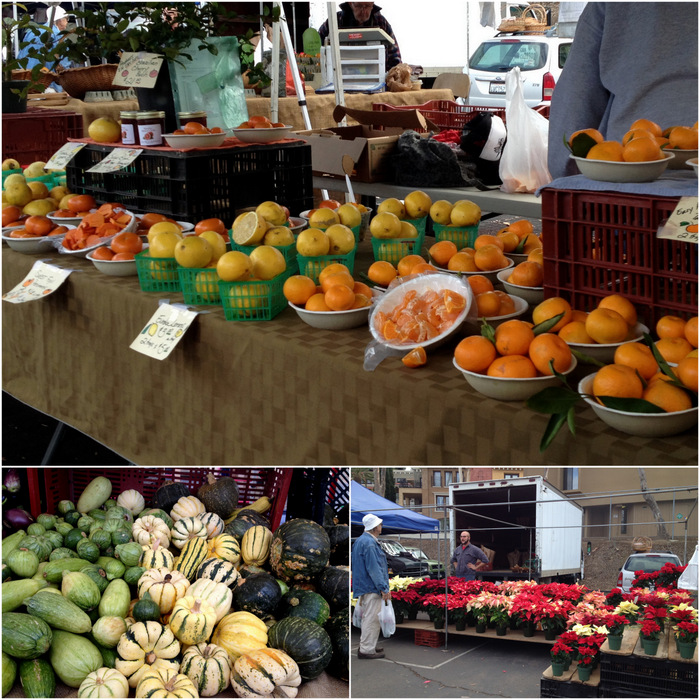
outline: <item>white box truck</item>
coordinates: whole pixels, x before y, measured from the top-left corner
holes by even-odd
[[[491,569],[477,572],[477,577],[496,580],[523,578],[542,582],[557,581],[571,583],[581,577],[583,509],[539,475],[506,479],[452,483],[449,488],[451,512],[452,551],[459,541],[460,531],[470,531],[472,543],[495,551]]]

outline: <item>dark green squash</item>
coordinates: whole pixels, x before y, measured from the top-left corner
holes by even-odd
[[[249,612],[261,618],[272,616],[282,598],[282,592],[275,578],[265,572],[248,576],[232,589],[233,593],[232,606],[234,610]]]
[[[12,689],[14,685],[17,673],[17,664],[15,660],[3,651],[2,656],[1,671],[2,669],[2,697],[7,697]]]
[[[64,520],[68,523],[74,527],[82,516],[82,514],[76,510],[74,510],[69,512],[64,515]]]
[[[18,548],[25,548],[34,552],[38,556],[39,562],[48,561],[51,552],[54,548],[49,540],[43,535],[36,536],[26,535],[19,543]]]
[[[305,680],[311,680],[319,676],[330,662],[333,653],[331,640],[327,632],[321,627],[308,619],[296,617],[287,617],[275,623],[270,629],[268,635],[268,645],[273,648],[282,650],[294,659],[298,666],[301,677]]]
[[[60,515],[61,515],[65,518],[66,514],[72,511],[75,511],[75,506],[73,502],[69,500],[60,500],[57,506],[57,509]]]
[[[349,569],[341,567],[331,566],[327,566],[316,578],[316,586],[318,591],[328,602],[333,613],[349,606],[350,596],[350,574]]]
[[[98,547],[102,554],[112,543],[112,535],[100,527],[90,532],[89,537]]]
[[[174,505],[182,497],[190,496],[190,491],[185,484],[174,482],[166,482],[156,490],[153,500],[153,507],[164,510],[166,513],[170,513]]]
[[[152,599],[149,592],[146,592],[142,598],[133,606],[132,615],[137,622],[155,621],[159,621],[161,616],[159,604]]]
[[[204,504],[208,512],[212,512],[218,515],[223,519],[229,518],[237,508],[239,496],[239,490],[237,482],[231,476],[222,476],[217,479],[211,471],[207,476],[205,483],[198,489],[197,496]]]
[[[148,570],[144,567],[138,565],[127,568],[123,576],[123,578],[129,586],[136,586],[140,577]]]
[[[268,574],[270,573],[263,568],[255,565],[250,564],[248,565],[244,565],[240,567],[239,572],[241,579],[244,579],[252,575],[264,573]]]
[[[118,657],[116,648],[111,649],[103,646],[97,643],[93,640],[91,640],[100,652],[102,657],[104,666],[110,668],[115,668],[115,662]]]
[[[324,628],[330,637],[333,651],[331,660],[326,668],[326,672],[346,682],[349,678],[349,609],[345,608],[334,615],[326,622]]]
[[[126,544],[132,541],[132,536],[131,529],[126,529],[121,527],[111,533],[111,545],[115,547],[115,548],[120,545]]]
[[[53,550],[49,557],[49,561],[67,558],[78,558],[77,553],[74,551],[65,547],[60,547]]]
[[[349,565],[350,539],[350,528],[346,525],[335,525],[330,527],[326,528],[329,537],[331,548],[329,562],[332,565]]]
[[[50,663],[43,659],[35,659],[22,661],[19,666],[19,675],[25,698],[53,698],[55,694],[56,684],[56,678],[55,673]]]
[[[87,575],[97,586],[101,593],[103,593],[107,587],[109,583],[104,569],[94,564],[93,564],[82,569],[81,572]]]
[[[100,549],[96,543],[86,538],[84,538],[76,543],[76,552],[80,558],[84,559],[93,563],[96,562],[100,555]]]
[[[44,536],[51,544],[54,549],[63,545],[63,536],[55,530],[48,530]]]
[[[102,522],[106,519],[107,515],[106,511],[98,508],[99,509],[93,509],[87,514],[95,520]]]
[[[7,565],[3,563],[2,566],[2,582],[9,580],[12,575],[12,572]]]
[[[85,537],[84,532],[77,528],[73,528],[68,534],[64,536],[63,546],[72,550],[77,551],[76,548],[77,544]]]
[[[226,527],[224,532],[233,536],[240,542],[243,536],[247,530],[256,525],[262,525],[270,529],[270,522],[262,515],[251,509],[243,509]]]
[[[97,521],[89,515],[83,515],[76,524],[77,528],[84,532],[89,532],[91,527]]]
[[[318,593],[298,588],[291,588],[281,601],[280,608],[279,617],[302,617],[313,621],[322,626],[326,623],[330,616],[330,608],[328,602]]]
[[[330,540],[324,528],[313,521],[299,518],[288,521],[281,525],[274,534],[270,550],[269,565],[276,575],[288,582],[308,581],[327,566],[330,553]]]

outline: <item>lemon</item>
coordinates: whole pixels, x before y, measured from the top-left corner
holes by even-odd
[[[34,181],[26,183],[32,191],[34,201],[35,200],[49,198],[49,191],[47,187],[43,182],[39,181]]]
[[[241,251],[230,251],[223,254],[217,262],[216,270],[218,275],[223,281],[230,282],[248,279],[250,276],[252,268],[252,263],[249,256]]]
[[[26,179],[24,175],[19,173],[14,173],[7,176],[3,182],[3,186],[5,189],[17,183],[27,184]]]
[[[309,226],[315,228],[324,230],[332,225],[340,223],[340,217],[334,210],[326,208],[320,208],[315,210],[314,210],[309,219]]]
[[[10,185],[6,183],[4,188],[6,201],[13,205],[20,207],[23,207],[32,201],[33,194],[32,191],[26,183],[17,182]]]
[[[347,203],[340,206],[337,212],[339,216],[341,224],[351,228],[358,226],[361,224],[362,215],[359,209],[354,205],[350,203]]]
[[[209,242],[212,247],[213,253],[211,262],[216,262],[226,251],[226,241],[218,232],[209,230],[201,233],[199,237],[203,238]]]
[[[149,231],[149,256],[156,258],[174,258],[175,247],[181,239],[180,235],[172,231],[164,231],[160,233],[156,233],[152,238]]]
[[[438,200],[431,205],[429,212],[432,221],[441,225],[449,225],[451,212],[453,207],[452,203],[446,200]]]
[[[479,223],[481,216],[481,210],[479,206],[468,200],[460,200],[454,204],[451,211],[450,218],[450,224],[461,227],[472,226]]]
[[[217,270],[206,270],[196,274],[195,279],[195,290],[197,294],[201,296],[204,300],[209,302],[218,301],[219,297],[218,277],[216,271]]]
[[[297,251],[301,256],[310,257],[323,256],[328,254],[330,249],[330,240],[324,231],[317,228],[308,228],[298,234],[296,245]]]
[[[418,238],[418,232],[417,228],[413,224],[408,221],[401,221],[401,229],[400,238]]]
[[[294,235],[290,229],[284,226],[277,226],[268,230],[263,237],[263,244],[279,247],[288,246],[294,244],[295,240]]]
[[[284,224],[287,219],[286,213],[282,206],[273,201],[266,201],[257,206],[255,211],[263,217],[267,222],[273,226],[278,226]]]
[[[22,209],[23,214],[44,216],[49,213],[55,210],[55,202],[50,199],[34,199],[26,204]]]
[[[406,218],[406,209],[403,203],[396,198],[387,198],[380,203],[377,208],[377,213],[379,214],[388,212],[393,214],[400,219]]]
[[[350,252],[355,246],[355,237],[353,232],[348,226],[341,224],[334,224],[328,228],[325,232],[330,241],[329,253],[332,255],[344,255]]]
[[[213,249],[209,242],[205,239],[198,236],[188,236],[177,242],[175,247],[174,256],[177,263],[183,267],[190,268],[204,268],[211,262],[213,255]]]
[[[382,239],[395,238],[401,236],[401,220],[394,214],[390,212],[383,212],[377,214],[370,222],[370,231],[373,237]]]
[[[262,280],[271,280],[286,270],[286,262],[283,254],[275,247],[268,245],[261,245],[253,250],[250,254],[250,258],[252,266],[252,272],[253,276]]]
[[[254,317],[256,314],[256,309],[263,309],[268,302],[268,298],[270,291],[268,284],[253,283],[244,283],[238,284],[228,290],[229,300],[230,307],[247,317]]]
[[[432,201],[429,195],[422,191],[417,190],[407,194],[404,200],[404,204],[407,216],[412,219],[422,218],[428,215],[432,205]]]
[[[88,133],[89,137],[98,142],[109,143],[116,142],[121,140],[121,128],[118,122],[111,118],[107,117],[101,117],[92,121],[88,127]]]
[[[157,234],[164,233],[171,233],[175,235],[179,238],[182,238],[182,230],[179,225],[172,222],[162,221],[151,226],[148,231],[147,237],[149,244]]]
[[[233,225],[232,232],[233,239],[236,244],[249,246],[260,243],[269,227],[269,225],[265,218],[258,212],[247,212],[235,220]]]

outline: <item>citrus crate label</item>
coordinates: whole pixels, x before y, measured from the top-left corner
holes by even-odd
[[[185,334],[199,312],[168,304],[162,303],[135,340],[131,343],[130,348],[157,360],[166,359]]]
[[[41,261],[37,261],[22,281],[1,298],[5,301],[17,304],[44,298],[58,289],[69,276],[73,270],[59,268]]]
[[[135,148],[131,149],[127,148],[114,148],[114,150],[105,157],[101,162],[87,170],[86,172],[99,173],[106,173],[119,171],[132,163],[143,151],[143,149]]]
[[[117,72],[113,80],[113,85],[128,87],[141,87],[150,88],[154,87],[163,61],[163,57],[158,55],[144,52],[123,52]]]
[[[45,169],[56,169],[58,170],[65,169],[66,166],[72,159],[86,144],[82,143],[69,142],[60,147],[45,164]]]
[[[681,241],[698,244],[698,197],[682,197],[675,209],[666,222],[659,229],[656,237]]]

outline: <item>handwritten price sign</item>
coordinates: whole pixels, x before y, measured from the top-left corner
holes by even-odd
[[[130,348],[157,360],[166,359],[182,338],[196,316],[198,312],[164,303],[160,305],[155,313],[147,323],[139,335],[131,344]]]
[[[62,146],[58,151],[56,151],[46,163],[44,167],[47,169],[56,169],[58,170],[65,169],[66,166],[72,159],[86,144],[84,143],[78,143],[68,142]]]
[[[113,80],[114,85],[129,87],[138,87],[151,88],[155,85],[163,60],[163,56],[142,52],[133,53],[129,52],[123,52],[117,72]]]
[[[116,172],[130,165],[144,150],[137,148],[132,149],[128,148],[114,148],[112,152],[107,155],[101,162],[90,168],[85,172],[101,173]]]
[[[666,239],[670,239],[698,244],[698,197],[682,197],[679,201],[678,205],[665,224],[661,227],[657,233],[657,237]]]
[[[2,296],[2,300],[17,304],[44,298],[58,289],[73,271],[59,268],[41,261],[37,261],[23,280],[11,290]]]

